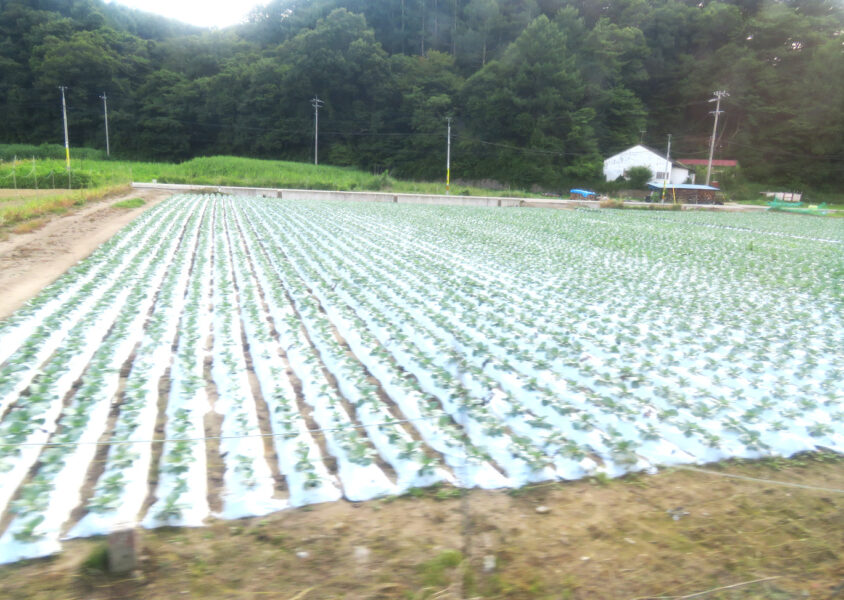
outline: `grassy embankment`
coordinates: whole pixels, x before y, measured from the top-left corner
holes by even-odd
[[[72,149],[72,170],[69,180],[65,169],[64,148],[57,145],[0,145],[0,188],[38,189],[38,193],[0,192],[0,228],[27,231],[38,227],[48,215],[62,213],[73,207],[125,191],[131,181],[188,184],[307,189],[378,191],[405,193],[441,194],[445,191],[443,182],[402,181],[385,174],[376,175],[350,168],[281,161],[220,156],[197,158],[179,164],[112,160],[106,160],[101,150]],[[724,188],[729,200],[743,203],[766,204],[767,200],[758,193],[771,187],[742,181],[724,181]],[[840,193],[811,191],[807,195],[809,204],[826,203],[836,216],[844,214],[844,198]],[[521,191],[504,191],[453,185],[453,195],[532,197],[537,195]]]
[[[0,231],[10,230],[16,233],[26,233],[38,229],[46,223],[50,215],[62,214],[76,207],[80,207],[90,202],[101,200],[128,192],[130,187],[126,184],[100,186],[88,189],[64,190],[53,189],[31,190],[0,190]]]
[[[382,191],[405,193],[441,194],[445,192],[443,183],[418,182],[397,180],[388,174],[374,175],[355,169],[293,162],[230,157],[209,157],[193,159],[180,164],[106,160],[95,150],[72,151],[72,169],[69,179],[65,169],[64,149],[59,146],[0,145],[0,187],[9,191],[0,194],[0,227],[32,228],[30,223],[121,191],[132,181],[168,183],[304,189]],[[456,195],[531,196],[523,191],[506,192],[454,185],[451,192]],[[11,160],[15,157],[28,156],[26,160]]]

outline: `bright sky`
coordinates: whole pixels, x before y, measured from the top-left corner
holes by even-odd
[[[266,0],[164,0],[110,0],[117,3],[148,12],[153,13],[194,25],[205,27],[217,27],[221,28],[239,23],[244,20],[253,7],[266,3]]]

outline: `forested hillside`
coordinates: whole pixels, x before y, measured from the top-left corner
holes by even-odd
[[[844,10],[837,0],[762,1],[594,0],[275,0],[252,14],[248,23],[220,31],[202,30],[96,0],[0,0],[0,142],[62,142],[59,85],[67,86],[71,145],[104,147],[102,92],[108,96],[112,151],[123,157],[171,160],[213,154],[306,160],[313,156],[313,96],[325,101],[320,113],[320,162],[361,167],[406,177],[439,178],[444,172],[446,116],[454,117],[453,175],[465,179],[491,178],[514,185],[558,186],[598,178],[603,157],[640,141],[664,149],[667,133],[673,134],[672,155],[703,158],[708,154],[713,90],[727,90],[715,156],[739,160],[747,177],[764,182],[832,188],[844,183]]]

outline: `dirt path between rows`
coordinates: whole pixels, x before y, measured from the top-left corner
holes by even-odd
[[[126,194],[90,203],[75,212],[54,217],[42,228],[33,232],[18,234],[10,233],[7,239],[0,241],[0,319],[7,317],[46,286],[53,282],[74,264],[90,255],[95,249],[145,210],[174,194],[172,192],[156,190],[132,190]],[[144,206],[135,209],[115,208],[114,203],[131,198],[141,198],[145,200]]]

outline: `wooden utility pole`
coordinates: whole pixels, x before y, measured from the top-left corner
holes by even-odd
[[[105,90],[100,97],[103,101],[104,107],[105,135],[106,139],[106,144],[107,156],[111,157],[110,156],[109,134],[108,125],[107,99],[107,98]]]
[[[709,102],[716,102],[716,110],[709,113],[715,115],[708,162],[706,178],[705,184],[708,186],[710,184],[711,170],[714,151],[719,114],[721,114],[720,107],[720,102],[722,98],[729,97],[728,92],[724,91],[714,91],[715,98],[710,99]]]
[[[450,160],[451,138],[451,127],[452,117],[447,117],[447,150],[446,173],[446,195],[449,195],[450,191]]]
[[[314,125],[315,123],[314,138],[314,165],[318,165],[318,120],[319,108],[325,103],[316,96],[311,100],[312,105],[315,110]]]
[[[62,100],[63,124],[66,155],[66,170],[70,173],[70,166],[69,143],[67,119],[66,104],[65,94],[66,86],[58,86],[61,92]]]

